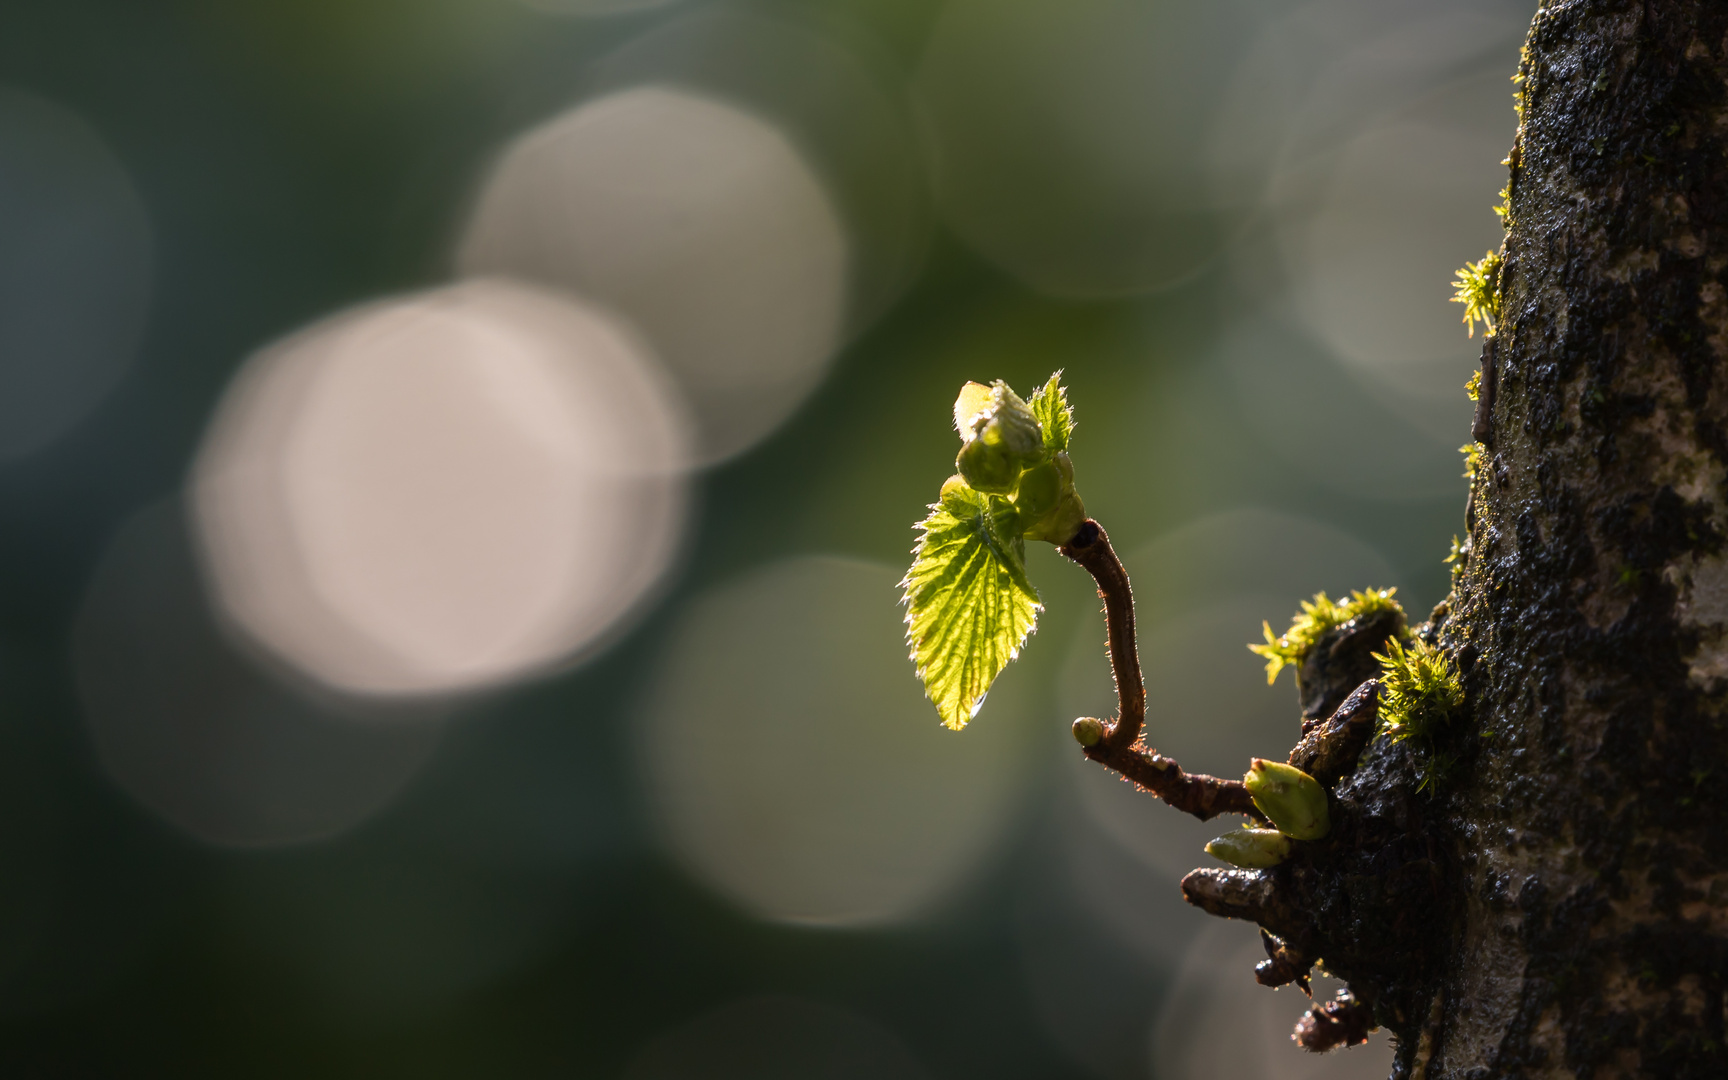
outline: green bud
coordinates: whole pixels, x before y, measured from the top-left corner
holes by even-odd
[[[1330,826],[1326,791],[1312,776],[1287,764],[1255,758],[1243,780],[1257,808],[1284,834],[1297,839],[1318,840],[1327,834]]]
[[[1283,862],[1290,853],[1290,839],[1278,830],[1241,828],[1226,834],[1205,845],[1206,852],[1221,860],[1243,868],[1270,868]]]
[[[1072,727],[1072,732],[1076,740],[1081,746],[1089,748],[1098,745],[1103,739],[1105,735],[1105,727],[1102,721],[1093,717],[1082,717],[1075,720]]]
[[[964,444],[956,459],[956,466],[959,473],[974,490],[990,494],[1007,495],[1014,492],[1020,471],[1019,463],[998,445],[993,445],[982,438],[974,438]]]
[[[1014,501],[1024,520],[1036,523],[1057,504],[1062,494],[1062,479],[1060,471],[1054,461],[1048,461],[1027,469],[1021,474]]]
[[[1044,460],[1043,429],[1028,406],[1001,380],[988,387],[975,383],[966,383],[956,401],[954,410],[956,426],[963,441],[963,447],[957,459],[957,469],[974,489],[991,494],[1008,495],[1014,494],[1021,471]]]
[[[1061,545],[1068,542],[1086,519],[1086,511],[1074,487],[1072,466],[1067,453],[1057,453],[1048,464],[1060,480],[1059,493],[1052,506],[1028,527],[1025,533],[1026,538]],[[1033,477],[1043,471],[1047,466],[1040,466],[1026,472],[1021,479],[1023,491]],[[1023,497],[1019,501],[1022,505],[1026,502]]]
[[[1060,546],[1071,540],[1087,518],[1086,510],[1076,493],[1070,492],[1064,494],[1057,504],[1041,519],[1025,530],[1024,535],[1027,539],[1044,541]]]
[[[1025,467],[1043,460],[1045,455],[1042,427],[1030,408],[1004,383],[998,382],[993,389],[993,398],[997,404],[987,423],[976,429],[979,437],[1002,447]]]

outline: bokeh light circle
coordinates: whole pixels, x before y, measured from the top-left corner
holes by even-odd
[[[993,847],[1014,808],[1025,759],[1029,696],[1000,688],[967,731],[943,730],[908,664],[895,573],[883,566],[836,557],[805,557],[774,564],[708,591],[682,613],[651,676],[636,745],[654,817],[669,849],[695,876],[740,906],[767,920],[823,925],[881,925],[916,917],[961,883]]]
[[[938,188],[945,218],[975,249],[1022,281],[1042,291],[1062,296],[1114,296],[1170,287],[1205,267],[1257,206],[1270,161],[1266,154],[1227,158],[1209,150],[1215,97],[1198,89],[1216,83],[1216,70],[1233,68],[1247,28],[1233,4],[1127,4],[1111,0],[959,0],[946,6],[927,47],[915,84],[937,142]]]
[[[840,218],[823,185],[795,147],[772,124],[741,108],[682,89],[648,85],[605,95],[531,130],[506,148],[486,181],[456,254],[461,273],[521,278],[602,302],[629,319],[649,341],[683,388],[696,420],[700,453],[711,461],[738,453],[776,428],[819,382],[839,344],[845,318],[849,246]]]
[[[772,124],[799,151],[823,185],[845,227],[848,243],[846,329],[855,335],[890,308],[922,268],[932,226],[933,209],[928,174],[928,140],[913,102],[904,89],[903,63],[877,39],[841,14],[810,5],[774,9],[711,4],[656,25],[583,71],[583,82],[596,96],[647,86],[677,87],[740,108]]]
[[[1469,429],[1472,405],[1460,387],[1444,394],[1411,396],[1382,393],[1378,381],[1365,381],[1357,367],[1339,360],[1298,321],[1257,314],[1232,318],[1217,339],[1215,359],[1228,372],[1252,437],[1269,455],[1283,460],[1293,471],[1353,497],[1405,503],[1457,494],[1464,486],[1456,448]]]
[[[893,1033],[861,1015],[826,1004],[782,996],[759,996],[725,1005],[655,1039],[623,1073],[625,1080],[926,1080],[931,1074]]]
[[[488,686],[550,669],[602,641],[660,580],[677,551],[685,514],[685,419],[644,345],[607,313],[510,282],[476,281],[344,313],[293,335],[254,356],[227,393],[198,456],[192,486],[199,536],[222,612],[250,640],[295,670],[339,691],[385,695],[437,694]]]
[[[423,712],[365,712],[307,698],[232,650],[214,620],[196,569],[182,502],[175,498],[141,510],[117,532],[91,578],[73,630],[72,656],[83,715],[101,765],[112,780],[140,803],[191,836],[224,847],[274,846],[323,840],[351,828],[389,804],[428,759],[442,736],[434,714]]]
[[[1459,0],[1442,11],[1420,0],[1312,0],[1255,22],[1251,43],[1218,89],[1219,106],[1210,126],[1208,159],[1225,172],[1265,161],[1269,152],[1274,163],[1267,193],[1277,214],[1309,206],[1313,180],[1329,175],[1343,143],[1464,73],[1488,66],[1504,74],[1515,67],[1519,46],[1530,23],[1530,9],[1518,0]]]
[[[1341,150],[1317,212],[1291,223],[1282,233],[1296,308],[1315,334],[1360,373],[1409,393],[1456,397],[1481,343],[1466,337],[1449,283],[1458,267],[1499,246],[1503,230],[1491,211],[1494,191],[1506,183],[1505,157],[1516,126],[1503,71],[1497,66],[1431,93],[1394,117],[1358,135]]]
[[[152,270],[152,232],[147,211],[124,169],[96,132],[70,110],[31,95],[0,87],[0,252],[0,461],[22,456],[49,444],[85,416],[118,381],[134,357],[147,316]]]
[[[678,3],[680,0],[519,0],[525,7],[549,15],[594,18],[634,14],[659,8]]]

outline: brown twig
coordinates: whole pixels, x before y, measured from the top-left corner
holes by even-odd
[[[1496,336],[1487,336],[1481,353],[1480,366],[1481,376],[1478,384],[1476,405],[1472,425],[1472,440],[1492,449],[1494,443],[1493,414],[1497,385],[1496,349],[1497,341]]]
[[[1240,919],[1255,922],[1281,937],[1301,939],[1309,928],[1306,916],[1291,907],[1289,899],[1277,886],[1275,877],[1269,870],[1202,868],[1191,872],[1182,879],[1181,888],[1187,902],[1217,917]]]
[[[1087,757],[1114,770],[1176,808],[1204,820],[1223,813],[1235,813],[1263,819],[1242,782],[1185,772],[1175,761],[1143,746],[1142,738],[1146,707],[1145,689],[1137,654],[1132,593],[1127,573],[1112,548],[1102,526],[1088,518],[1059,552],[1092,574],[1104,604],[1108,635],[1107,644],[1118,696],[1118,714],[1095,744],[1083,747]]]

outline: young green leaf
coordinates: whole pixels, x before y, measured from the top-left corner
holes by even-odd
[[[1052,455],[1066,451],[1075,426],[1072,409],[1067,400],[1065,388],[1060,384],[1061,370],[1052,374],[1044,386],[1035,392],[1027,403],[1042,427],[1044,442],[1047,453]]]
[[[1032,632],[1041,604],[1024,571],[1024,543],[1015,507],[1006,499],[980,494],[961,484],[944,487],[943,500],[917,528],[922,530],[911,567],[902,583],[912,661],[944,725],[958,731],[976,714],[991,684]]]

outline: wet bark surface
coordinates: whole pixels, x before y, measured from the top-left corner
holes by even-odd
[[[1463,663],[1475,721],[1456,737],[1462,763],[1441,797],[1449,835],[1454,933],[1439,979],[1428,1076],[1728,1077],[1723,998],[1728,970],[1728,748],[1723,709],[1728,680],[1728,430],[1728,3],[1554,3],[1536,15],[1523,66],[1524,121],[1512,157],[1511,218],[1500,282],[1502,315],[1494,351],[1498,382],[1487,412],[1492,444],[1471,490],[1469,551],[1438,632]]]

